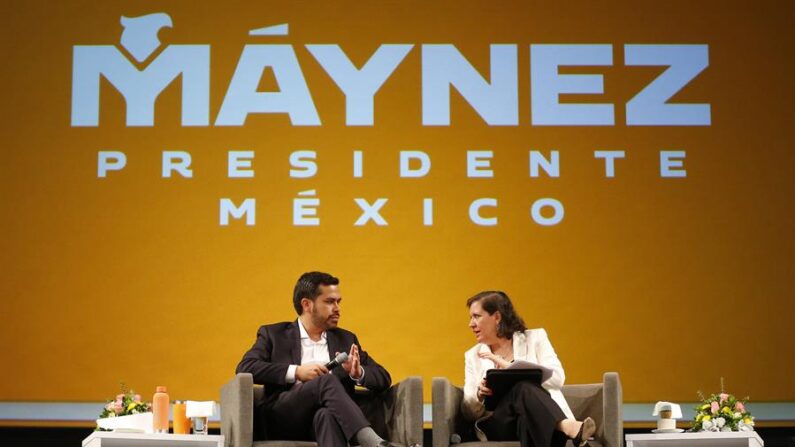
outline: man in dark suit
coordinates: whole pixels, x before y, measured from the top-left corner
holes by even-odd
[[[296,321],[260,326],[256,341],[237,366],[236,372],[252,373],[255,384],[265,384],[265,398],[255,410],[257,416],[269,420],[267,437],[277,439],[316,440],[321,447],[332,446],[346,447],[349,442],[357,442],[363,447],[393,446],[377,435],[353,398],[355,384],[376,391],[383,391],[391,386],[390,374],[362,349],[355,334],[337,327],[339,321],[341,297],[338,278],[323,272],[308,272],[300,277],[294,289],[293,304],[298,316]],[[349,352],[348,360],[330,372],[325,365],[340,352]]]

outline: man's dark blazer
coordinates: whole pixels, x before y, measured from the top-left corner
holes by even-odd
[[[245,372],[253,375],[254,383],[265,385],[265,407],[281,393],[295,385],[287,382],[285,377],[290,364],[300,365],[302,355],[300,339],[300,332],[297,321],[260,326],[255,343],[245,354],[236,369],[237,373]],[[326,331],[330,359],[334,358],[336,352],[349,352],[352,344],[357,345],[360,355],[360,362],[365,372],[363,386],[375,392],[387,390],[391,384],[391,378],[388,372],[363,350],[355,334],[340,328],[333,328]],[[341,381],[349,395],[353,397],[355,384],[341,366],[332,371]]]

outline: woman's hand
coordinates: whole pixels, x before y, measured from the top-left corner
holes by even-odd
[[[478,352],[478,356],[492,361],[498,369],[505,369],[512,363],[508,361],[499,356],[494,354],[491,352],[486,352],[482,351]]]
[[[482,379],[477,392],[477,397],[479,401],[483,402],[486,396],[490,396],[494,394],[493,393],[491,389],[486,386],[486,380]]]

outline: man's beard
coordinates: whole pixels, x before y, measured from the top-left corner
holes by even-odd
[[[335,315],[333,314],[326,318],[322,317],[314,308],[311,313],[311,318],[312,322],[316,327],[321,328],[325,330],[333,328],[337,326],[337,322],[330,319]]]

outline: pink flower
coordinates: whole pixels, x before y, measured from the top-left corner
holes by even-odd
[[[134,401],[139,402],[141,402],[141,398],[140,394],[135,394],[134,397]]]
[[[105,407],[106,410],[109,411],[114,411],[115,405],[115,403],[113,402],[109,402]]]
[[[736,410],[741,413],[743,413],[745,412],[745,408],[743,403],[739,401],[737,401],[735,405]]]
[[[715,401],[711,402],[711,411],[713,414],[717,414],[719,410],[719,406],[718,402],[713,402]]]
[[[121,403],[119,402],[115,402],[114,405],[114,412],[118,415],[122,413],[123,409],[123,407]]]
[[[116,396],[116,400],[120,402],[123,400],[124,396],[124,394],[119,394]]]
[[[721,393],[719,396],[720,400],[720,404],[722,404],[727,400],[729,395],[725,393]]]

